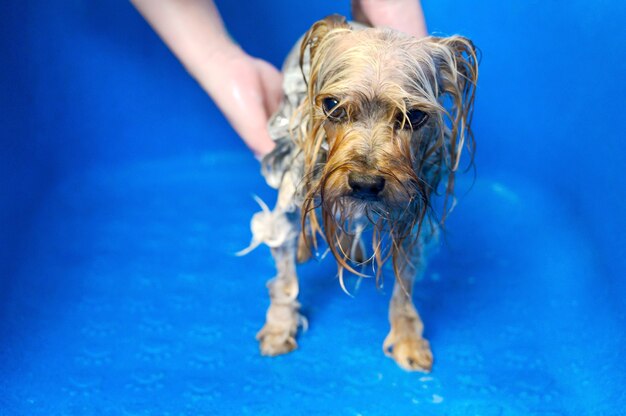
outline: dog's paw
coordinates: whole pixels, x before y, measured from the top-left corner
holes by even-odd
[[[285,304],[271,303],[266,316],[266,322],[262,329],[257,333],[256,338],[259,342],[260,351],[262,355],[269,356],[275,356],[288,353],[297,348],[297,344],[295,338],[300,325],[305,331],[308,327],[308,322],[305,317],[298,312],[299,304],[295,301]]]
[[[275,356],[289,353],[297,348],[297,344],[295,338],[295,332],[281,328],[276,328],[270,325],[266,324],[257,334],[256,338],[259,342],[260,351],[263,356]]]
[[[430,372],[433,362],[433,356],[428,341],[423,338],[416,333],[405,333],[399,334],[392,328],[385,340],[383,345],[383,349],[386,355],[394,359],[400,367],[408,371],[415,371]]]

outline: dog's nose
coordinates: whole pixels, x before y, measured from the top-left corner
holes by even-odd
[[[353,196],[358,198],[365,199],[375,198],[383,189],[385,185],[385,181],[384,177],[376,175],[365,175],[352,172],[348,177],[348,183],[353,192]]]

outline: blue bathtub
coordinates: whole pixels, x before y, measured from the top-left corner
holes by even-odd
[[[626,411],[626,198],[624,135],[626,84],[626,4],[622,1],[423,1],[430,32],[436,34],[465,34],[483,50],[474,122],[477,144],[477,178],[463,177],[458,207],[449,219],[447,236],[416,289],[415,300],[436,358],[432,374],[404,373],[380,349],[388,328],[386,313],[391,284],[378,289],[371,280],[347,282],[355,298],[342,294],[332,261],[308,264],[301,269],[301,300],[310,324],[295,353],[271,359],[260,357],[254,335],[262,324],[268,301],[264,284],[275,273],[268,249],[260,248],[243,258],[233,256],[250,241],[249,219],[257,209],[252,193],[270,201],[275,197],[258,173],[258,165],[211,102],[128,3],[77,0],[58,5],[43,0],[0,3],[0,365],[0,415],[202,415],[225,414],[278,415],[625,415]],[[314,21],[331,13],[349,14],[349,1],[217,2],[233,36],[247,51],[279,65],[296,38]]]

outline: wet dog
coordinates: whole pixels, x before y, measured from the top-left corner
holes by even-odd
[[[251,248],[263,242],[270,247],[279,273],[268,284],[271,301],[265,324],[257,336],[262,354],[274,356],[295,350],[297,328],[307,323],[299,313],[296,263],[307,259],[322,239],[338,263],[341,287],[345,269],[360,275],[357,265],[370,262],[375,266],[377,281],[384,263],[389,259],[396,278],[389,310],[391,329],[383,344],[383,350],[404,369],[427,371],[431,369],[433,358],[428,341],[422,337],[423,325],[411,299],[413,281],[423,267],[425,247],[434,240],[454,201],[454,182],[464,148],[473,162],[474,141],[470,127],[478,72],[476,50],[472,42],[462,36],[415,38],[390,29],[376,29],[348,23],[341,16],[331,16],[314,24],[287,58],[283,70],[285,95],[280,109],[270,121],[270,132],[276,142],[276,148],[262,160],[262,171],[269,185],[278,189],[278,200],[273,211],[261,202],[263,210],[252,219],[253,242]],[[370,228],[371,251],[362,243],[362,232]],[[443,212],[438,218],[432,202],[439,193]]]

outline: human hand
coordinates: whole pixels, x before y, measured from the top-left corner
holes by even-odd
[[[198,81],[211,96],[236,131],[242,138],[248,147],[259,157],[271,151],[274,146],[274,142],[269,135],[267,124],[268,120],[277,109],[282,98],[282,74],[273,66],[267,62],[250,56],[234,44],[215,52],[204,70],[197,71]]]
[[[269,118],[279,105],[282,95],[282,75],[278,70],[266,62],[248,55],[230,39],[225,29],[219,13],[212,0],[131,0],[138,10],[157,32],[186,68],[215,102],[244,141],[258,157],[267,153],[273,148],[274,144],[269,135],[267,124]]]
[[[421,4],[419,0],[352,0],[352,13],[353,17],[356,21],[377,27],[382,26],[386,26],[411,35],[418,38],[424,37],[428,35],[426,24]]]

